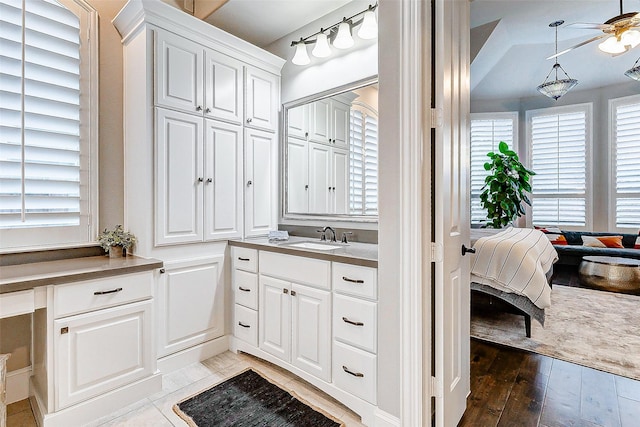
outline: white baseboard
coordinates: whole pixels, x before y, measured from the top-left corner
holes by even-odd
[[[376,409],[374,414],[375,418],[375,427],[400,427],[400,419],[386,412],[379,409]]]
[[[29,398],[29,384],[32,371],[31,366],[6,373],[6,403],[9,404]]]
[[[204,360],[222,353],[229,349],[229,336],[225,336],[197,345],[162,358],[157,360],[157,368],[161,373],[166,374],[194,363]]]

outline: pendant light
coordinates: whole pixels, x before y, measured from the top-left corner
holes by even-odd
[[[624,73],[627,76],[637,81],[640,81],[640,58],[638,58],[632,67]]]
[[[578,81],[569,77],[565,70],[559,64],[556,56],[554,65],[542,84],[537,86],[537,90],[544,95],[553,99],[556,100],[563,96],[571,89],[577,85]],[[548,26],[555,29],[555,52],[557,55],[557,37],[558,27],[564,23],[563,19],[552,23]],[[566,78],[560,79],[558,77],[558,70],[561,70],[564,74]],[[548,80],[552,73],[555,72],[554,76],[555,80],[549,81]]]

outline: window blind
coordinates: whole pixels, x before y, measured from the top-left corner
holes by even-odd
[[[640,228],[640,97],[634,97],[630,102],[616,103],[613,115],[613,138],[615,162],[614,161],[615,175],[615,226],[621,228]]]
[[[473,118],[481,116],[472,114],[471,121],[470,149],[471,159],[470,171],[471,183],[471,224],[477,224],[486,223],[487,215],[486,209],[483,209],[480,203],[480,197],[488,172],[484,168],[484,164],[489,161],[487,153],[498,150],[498,145],[500,141],[506,142],[510,148],[515,149],[514,129],[517,113],[507,113],[512,117],[506,118]],[[496,113],[495,116],[499,117],[502,113]]]
[[[349,201],[351,214],[368,215],[378,215],[378,127],[377,118],[352,108],[350,115],[350,142],[349,146],[350,156],[349,164],[350,172],[350,194]]]
[[[81,208],[81,194],[84,190],[81,184],[80,120],[80,19],[63,6],[52,0],[28,1],[0,0],[0,228],[80,225]]]
[[[531,167],[536,174],[532,178],[532,220],[534,225],[545,226],[549,225],[583,227],[587,226],[587,166],[586,162],[587,152],[587,114],[585,109],[578,107],[579,111],[573,111],[559,114],[539,113],[530,116],[530,135]]]

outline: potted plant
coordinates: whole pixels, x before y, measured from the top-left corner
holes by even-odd
[[[531,191],[530,177],[536,173],[523,166],[515,152],[511,150],[505,142],[501,141],[499,145],[499,153],[489,152],[487,155],[491,160],[484,164],[484,169],[491,172],[486,178],[480,198],[482,207],[486,209],[488,222],[484,227],[502,228],[510,224],[517,218],[525,214],[523,203],[532,205],[525,193]]]
[[[132,233],[123,230],[122,225],[116,225],[115,229],[111,230],[104,229],[104,230],[98,237],[98,241],[101,247],[108,253],[110,257],[120,257],[126,255],[126,251],[136,243],[136,238]]]

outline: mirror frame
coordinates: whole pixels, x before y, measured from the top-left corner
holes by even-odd
[[[287,132],[288,128],[288,113],[289,109],[319,100],[374,84],[379,83],[378,75],[363,79],[292,101],[283,104],[280,124],[282,130],[280,139],[281,143],[280,156],[280,214],[281,222],[294,221],[329,221],[350,222],[362,224],[377,224],[379,215],[324,214],[312,213],[289,213],[287,210],[287,192],[288,172],[287,168],[288,154],[288,136]]]

